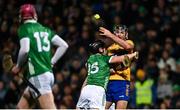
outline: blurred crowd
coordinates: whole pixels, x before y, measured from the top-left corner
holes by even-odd
[[[36,0],[35,4],[38,15],[38,22],[42,23],[45,26],[49,27],[64,39],[69,44],[69,48],[66,53],[58,62],[54,68],[55,83],[53,87],[53,92],[57,108],[62,109],[74,108],[78,100],[82,84],[87,74],[85,63],[88,57],[88,44],[94,40],[99,38],[98,27],[100,26],[104,26],[112,31],[113,27],[116,25],[123,24],[128,26],[129,30],[129,39],[133,40],[135,44],[135,50],[140,51],[140,57],[138,61],[132,64],[131,69],[132,69],[131,80],[131,99],[127,108],[160,108],[164,109],[169,108],[180,108],[180,0]],[[0,57],[0,63],[2,59],[5,52],[10,53],[13,57],[13,59],[16,63],[19,47],[19,42],[17,32],[19,25],[18,13],[19,5],[18,1],[14,0],[0,0]],[[19,78],[7,73],[5,73],[2,67],[2,62],[0,65],[0,108],[15,108],[16,105],[23,91],[25,86],[19,82]],[[94,19],[93,15],[97,13],[102,17],[99,19]]]

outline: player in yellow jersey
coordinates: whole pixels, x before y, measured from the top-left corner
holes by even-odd
[[[113,102],[114,104],[115,102],[115,108],[118,109],[123,109],[127,108],[128,100],[129,100],[130,84],[130,67],[125,67],[124,65],[120,64],[115,64],[110,66],[112,67],[109,81],[107,89],[106,98],[107,102],[106,103],[106,109],[109,109]],[[112,39],[116,42],[109,46],[108,49],[108,55],[122,55],[130,53],[132,53],[134,48],[134,44],[133,41],[129,40],[128,39],[128,30],[126,26],[124,25],[120,26],[116,26],[114,30],[114,34],[113,34],[108,30],[102,27],[100,27],[100,35],[103,35]]]

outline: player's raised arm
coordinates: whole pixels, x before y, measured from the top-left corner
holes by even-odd
[[[54,65],[62,56],[66,51],[68,47],[68,44],[61,38],[57,35],[55,35],[52,39],[51,41],[53,45],[58,46],[58,47],[54,55],[51,60],[51,64]]]
[[[105,28],[104,27],[100,27],[99,32],[100,30],[100,35],[108,37],[115,41],[117,43],[124,48],[124,49],[129,50],[134,48],[135,47],[124,40],[118,37]]]
[[[113,56],[109,61],[109,63],[120,63],[124,61],[125,60],[127,60],[135,58],[137,59],[138,57],[138,52],[133,52],[135,53],[129,54],[118,56]]]

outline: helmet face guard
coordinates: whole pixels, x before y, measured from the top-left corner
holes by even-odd
[[[128,28],[124,25],[118,25],[116,26],[115,26],[113,30],[114,34],[118,35],[118,37],[121,33],[125,34],[124,37],[126,39],[128,39]],[[121,35],[120,37],[122,37]]]

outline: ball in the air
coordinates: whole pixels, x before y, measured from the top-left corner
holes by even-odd
[[[95,14],[94,17],[96,19],[100,19],[100,15],[99,14]]]

